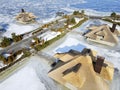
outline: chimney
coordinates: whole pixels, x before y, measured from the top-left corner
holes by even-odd
[[[24,13],[26,11],[23,9],[21,9],[21,12]]]
[[[118,25],[114,23],[111,29],[111,31],[113,34],[116,29],[116,25]]]
[[[99,56],[97,56],[97,58],[94,69],[96,71],[94,72],[100,73],[103,65],[104,63],[104,59],[106,58]]]

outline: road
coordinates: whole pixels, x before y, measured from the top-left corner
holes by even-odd
[[[39,35],[41,35],[49,30],[50,29],[45,29],[41,31],[36,34],[29,37],[20,41],[13,44],[1,50],[0,49],[0,54],[4,52],[6,52],[12,49],[13,49],[17,48],[21,46],[21,44],[27,43],[28,41],[28,43],[35,37]]]
[[[38,30],[42,28],[40,27],[30,32],[25,33],[22,35],[26,36],[31,34],[31,36],[28,37],[22,40],[11,45],[7,47],[2,49],[1,51],[0,49],[0,54],[4,52],[16,50],[26,47],[27,44],[29,44],[34,37],[42,35],[42,34],[50,31],[50,26],[48,29],[44,29],[39,32],[36,34],[32,35],[33,31],[34,32],[38,31]],[[64,19],[61,17],[57,19],[56,19],[53,21],[51,22],[56,22],[56,20],[60,20]],[[62,23],[64,23],[63,21]],[[48,22],[48,24],[49,24],[49,23]],[[29,46],[30,45],[28,45],[28,46]],[[21,46],[22,46],[22,47],[21,48]]]

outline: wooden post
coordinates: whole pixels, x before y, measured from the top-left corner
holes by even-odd
[[[103,65],[104,61],[105,58],[100,56],[97,56],[97,58],[96,63],[94,68],[95,72],[100,73]]]

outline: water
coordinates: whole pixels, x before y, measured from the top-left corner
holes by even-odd
[[[78,4],[74,4],[70,6],[78,8],[82,9],[80,8],[87,9],[92,9],[97,11],[108,12],[114,12],[112,11],[116,12],[120,12],[120,6],[119,8],[120,4],[120,0],[86,0],[86,3]]]

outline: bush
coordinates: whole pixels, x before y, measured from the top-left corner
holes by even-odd
[[[89,19],[87,18],[82,19],[84,20],[79,21],[79,23],[69,29],[73,29],[78,27],[83,23]]]
[[[10,45],[11,45],[12,41],[13,42],[11,38],[4,37],[1,43],[1,47],[6,47]]]
[[[78,15],[79,13],[79,11],[75,11],[74,10],[73,15]]]

